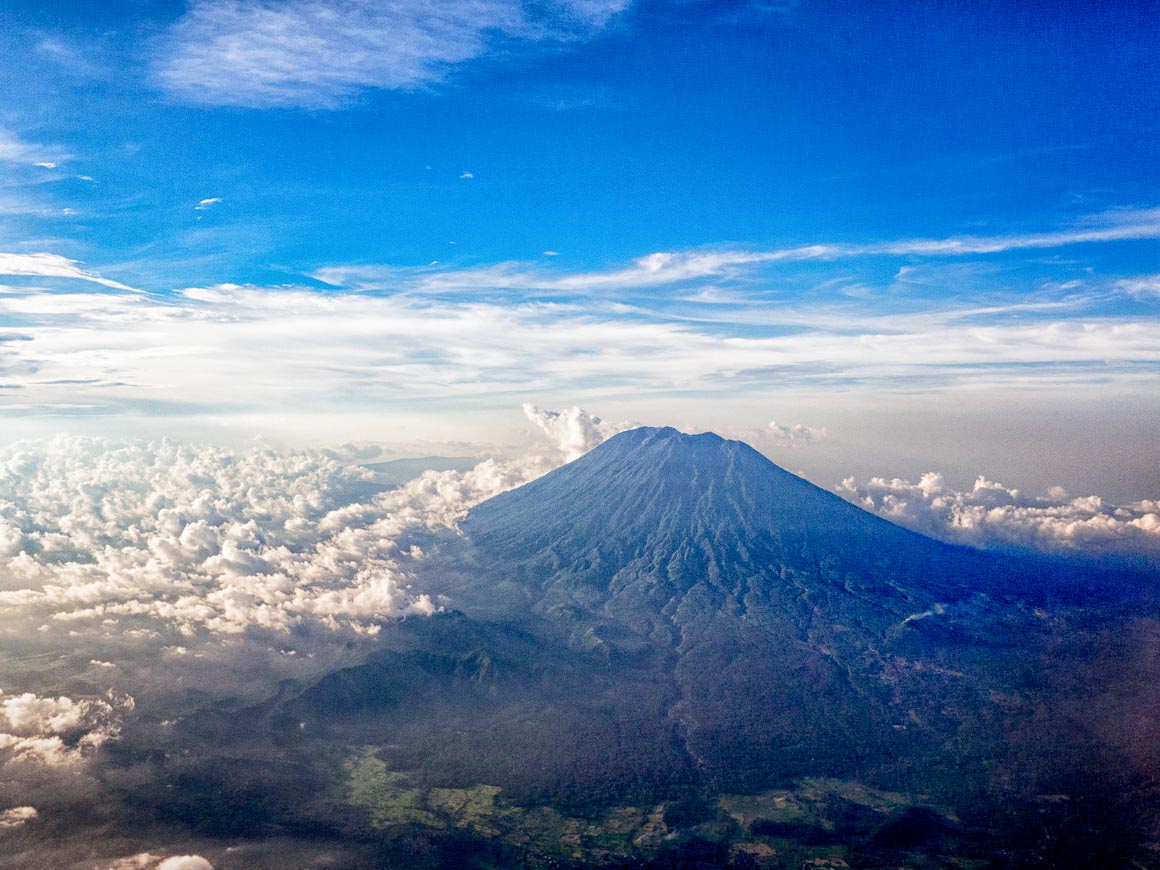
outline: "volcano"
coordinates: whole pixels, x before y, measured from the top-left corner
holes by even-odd
[[[641,428],[617,435],[579,460],[476,507],[460,525],[471,544],[472,581],[457,588],[466,610],[506,602],[507,618],[518,621],[521,611],[565,634],[568,647],[615,660],[652,653],[658,681],[672,685],[675,701],[667,711],[698,774],[722,789],[753,789],[786,776],[838,772],[900,758],[910,766],[987,707],[992,684],[983,672],[957,682],[946,678],[986,649],[987,671],[1010,669],[1042,631],[1017,594],[1042,574],[1036,567],[939,543],[884,521],[780,468],[746,444],[710,434],[685,435],[672,428]]]
[[[1070,848],[1067,831],[1086,830],[1081,843],[1141,843],[1142,802],[1157,798],[1148,778],[1160,768],[1155,731],[1160,654],[1145,660],[1125,649],[1160,649],[1160,621],[1111,594],[1118,578],[1088,575],[1056,562],[1014,559],[939,543],[886,522],[783,470],[742,442],[644,427],[620,434],[568,465],[475,507],[461,523],[461,532],[430,553],[416,582],[445,603],[443,613],[385,625],[378,648],[361,664],[283,691],[261,710],[224,714],[195,739],[211,740],[214,728],[263,734],[306,758],[347,758],[340,772],[318,773],[366,817],[342,836],[381,831],[391,845],[419,837],[475,837],[469,850],[512,849],[530,866],[613,866],[671,843],[695,844],[674,866],[727,866],[734,858],[690,859],[702,837],[772,853],[793,841],[799,857],[823,860],[821,849],[861,842],[869,866],[908,864],[903,855],[988,850],[993,841],[1031,866],[1048,866]],[[214,782],[214,795],[245,793],[243,785]],[[580,848],[584,830],[596,831],[593,849]],[[323,828],[350,810],[325,810]],[[433,863],[462,862],[453,848]],[[205,797],[201,785],[188,798],[192,807]],[[1083,853],[1090,867],[1112,859]]]
[[[875,614],[874,622],[900,620],[941,600],[957,600],[982,591],[1001,591],[991,558],[944,545],[884,521],[778,467],[748,445],[712,434],[686,435],[674,429],[641,428],[618,435],[580,459],[518,489],[500,495],[476,507],[461,524],[483,564],[501,569],[506,579],[522,586],[535,609],[544,613],[576,607],[618,619],[627,612],[663,632],[666,625],[680,625],[674,614],[723,612],[752,620],[779,612],[804,626],[818,607],[835,617],[852,608]]]

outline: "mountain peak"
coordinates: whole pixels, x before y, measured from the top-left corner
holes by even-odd
[[[744,608],[745,596],[772,583],[807,588],[842,587],[850,576],[873,576],[876,595],[912,613],[914,602],[931,602],[960,586],[961,569],[947,564],[958,559],[953,549],[899,528],[782,469],[747,444],[708,433],[689,435],[669,427],[633,429],[616,435],[582,457],[530,483],[475,507],[460,526],[487,563],[503,565],[504,578],[521,584],[546,607],[566,599],[590,610],[627,594],[650,601],[653,610],[662,610],[699,589],[708,605]]]

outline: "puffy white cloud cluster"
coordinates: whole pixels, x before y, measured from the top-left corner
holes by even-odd
[[[173,856],[165,859],[158,865],[157,870],[214,870],[213,865],[206,859],[200,856],[194,855],[184,855],[180,856]]]
[[[0,829],[19,827],[35,819],[39,816],[38,810],[34,807],[30,806],[19,806],[0,811]]]
[[[876,477],[863,484],[849,477],[838,487],[838,493],[867,510],[919,532],[945,540],[982,547],[1021,547],[1050,552],[1085,551],[1125,551],[1160,556],[1160,500],[1143,500],[1124,505],[1109,504],[1098,496],[1070,497],[1062,488],[1054,487],[1043,497],[1031,497],[980,476],[969,491],[951,489],[941,474],[929,471],[916,482]]]
[[[537,425],[569,461],[576,459],[594,448],[613,435],[639,425],[629,422],[612,423],[590,414],[577,406],[563,411],[542,410],[532,403],[525,403],[522,407],[527,418]]]
[[[129,857],[116,860],[107,866],[107,870],[214,870],[213,865],[206,859],[198,855],[180,855],[163,858],[150,852],[144,852]]]
[[[467,472],[428,472],[393,492],[374,486],[372,472],[323,452],[232,451],[166,441],[146,442],[60,437],[42,444],[21,444],[0,452],[0,615],[25,614],[49,626],[112,625],[144,619],[158,620],[182,632],[242,633],[252,625],[282,632],[305,622],[374,634],[383,619],[434,612],[436,603],[410,588],[410,571],[422,557],[421,536],[452,526],[475,503],[538,476],[558,464],[556,457],[510,462],[488,460]]]
[[[58,767],[74,765],[81,762],[107,741],[120,733],[122,714],[133,709],[134,703],[132,697],[110,693],[106,698],[91,698],[76,700],[66,697],[42,697],[30,692],[12,696],[0,696],[0,761],[3,765],[29,763]],[[30,808],[18,808],[4,812],[3,818],[8,819],[10,814]],[[25,815],[22,821],[36,816],[34,809],[31,816]]]

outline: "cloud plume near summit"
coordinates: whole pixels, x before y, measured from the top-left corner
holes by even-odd
[[[563,411],[544,410],[531,403],[525,403],[522,407],[526,417],[538,426],[563,454],[567,461],[577,459],[613,435],[639,425],[628,422],[613,423],[590,414],[577,406]]]

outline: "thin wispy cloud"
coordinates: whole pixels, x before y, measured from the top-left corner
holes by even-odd
[[[94,283],[118,290],[137,292],[134,288],[79,268],[78,261],[69,259],[59,255],[44,252],[31,254],[9,253],[0,253],[0,275],[45,277],[75,279]]]
[[[200,200],[194,208],[195,211],[206,211],[223,201],[221,197],[213,197]]]
[[[1124,279],[1116,282],[1116,288],[1137,297],[1143,298],[1152,297],[1160,297],[1160,274]]]
[[[56,146],[38,144],[25,141],[10,130],[0,127],[0,162],[20,164],[49,169],[55,168],[62,162],[67,160],[68,156],[63,150]]]
[[[987,236],[965,236],[942,239],[914,239],[885,244],[849,248],[843,252],[850,255],[863,254],[911,255],[926,256],[984,254],[1033,249],[1047,249],[1087,243],[1152,239],[1160,238],[1160,209],[1127,210],[1091,216],[1074,226],[1046,232]]]
[[[311,412],[369,412],[396,402],[423,400],[449,406],[491,395],[579,394],[590,389],[651,395],[756,388],[769,383],[811,385],[813,389],[857,381],[943,389],[962,384],[1030,379],[1052,384],[1126,383],[1155,371],[1160,359],[1154,318],[1046,316],[1032,320],[1002,318],[983,324],[962,320],[956,310],[932,311],[895,321],[877,314],[816,315],[786,308],[786,315],[816,322],[796,329],[756,328],[742,311],[733,323],[692,323],[594,304],[433,299],[342,291],[323,293],[301,289],[224,286],[185,290],[178,296],[12,292],[0,295],[0,316],[18,321],[22,340],[5,345],[9,370],[27,372],[21,390],[0,396],[4,409],[32,413],[174,413],[188,407],[220,415]]]
[[[640,257],[626,267],[602,271],[559,274],[528,263],[503,263],[474,268],[409,268],[374,266],[335,266],[316,270],[310,277],[330,285],[366,289],[388,289],[424,293],[451,293],[501,289],[530,290],[560,293],[584,293],[657,287],[699,279],[724,277],[746,267],[778,261],[812,259],[826,256],[830,250],[824,246],[811,246],[771,252],[717,251],[659,252]],[[545,252],[545,256],[554,257],[556,252]]]
[[[889,257],[941,259],[1107,242],[1160,239],[1160,209],[1119,211],[1087,217],[1076,225],[1035,233],[1019,233],[985,236],[958,236],[939,239],[909,239],[863,244],[822,243],[770,250],[703,250],[656,252],[638,258],[626,267],[564,274],[535,263],[512,262],[476,267],[431,266],[414,268],[372,265],[324,267],[309,276],[330,286],[432,294],[496,290],[512,290],[578,294],[645,289],[699,281],[735,279],[781,263],[809,261],[834,261]],[[719,291],[712,288],[702,291],[710,302]],[[1147,279],[1143,279],[1136,291],[1147,288]]]
[[[566,0],[545,5],[508,0],[436,3],[407,0],[386,4],[365,0],[298,0],[244,3],[237,0],[197,0],[156,47],[154,70],[157,83],[174,98],[192,104],[267,108],[271,107],[336,108],[370,89],[411,90],[441,81],[458,65],[484,55],[498,39],[559,42],[583,38],[605,26],[611,17],[628,6],[628,0]]]

